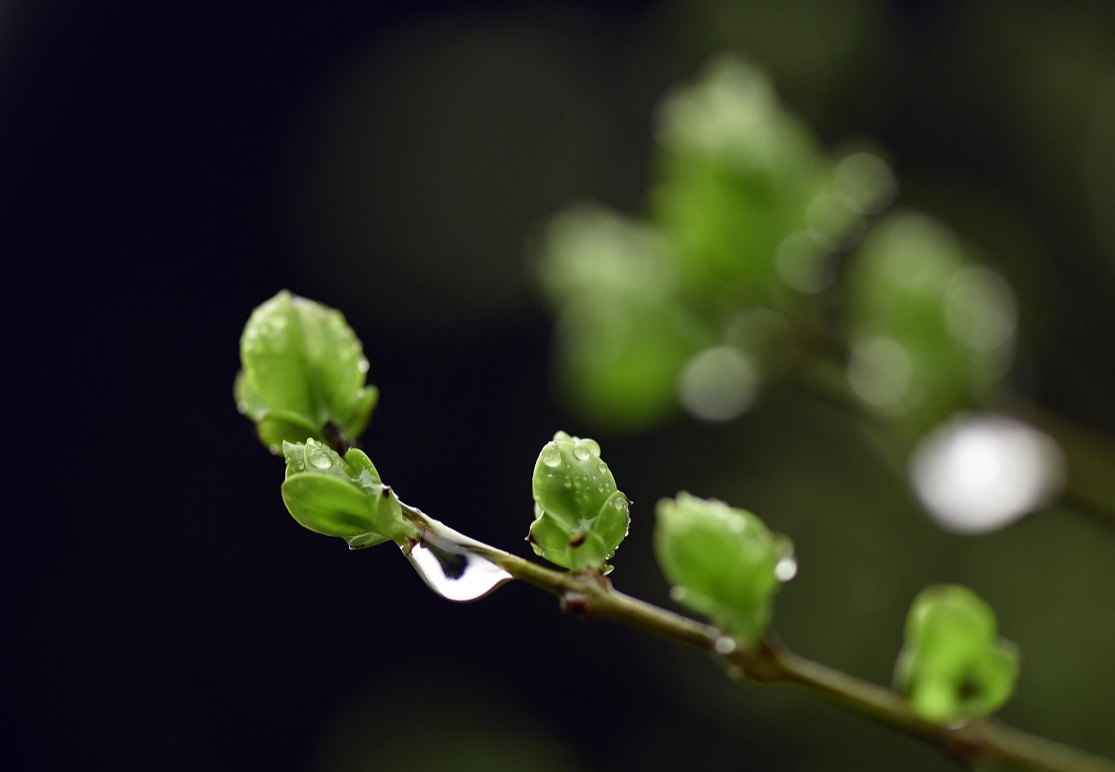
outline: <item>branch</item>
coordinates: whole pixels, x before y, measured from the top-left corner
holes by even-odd
[[[404,516],[418,526],[423,537],[432,536],[456,544],[504,569],[514,579],[524,581],[558,596],[563,611],[585,618],[610,620],[700,649],[727,661],[731,675],[760,684],[794,684],[891,727],[942,747],[961,763],[973,766],[980,761],[994,759],[1021,764],[1045,772],[1115,772],[1115,763],[1013,728],[991,719],[976,719],[948,727],[927,721],[912,712],[900,695],[886,688],[797,655],[771,636],[755,649],[742,648],[716,628],[616,591],[608,579],[592,572],[572,573],[555,571],[462,535],[418,510],[403,504]]]

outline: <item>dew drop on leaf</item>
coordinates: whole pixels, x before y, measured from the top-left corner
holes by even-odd
[[[550,444],[545,447],[541,453],[541,459],[543,463],[549,467],[556,468],[561,466],[562,462],[560,450],[554,445]]]
[[[314,447],[309,454],[309,460],[310,464],[318,469],[327,469],[331,467],[333,462],[328,453],[323,449]]]

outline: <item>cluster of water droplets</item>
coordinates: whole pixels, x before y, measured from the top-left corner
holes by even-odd
[[[600,493],[607,493],[608,487],[604,480],[607,470],[605,463],[600,458],[601,451],[598,443],[590,439],[578,439],[574,445],[572,453],[576,459],[583,462],[592,459],[597,459],[595,472],[601,476],[601,480],[596,487]],[[563,465],[561,450],[554,444],[550,444],[543,448],[540,457],[543,464],[551,470],[546,472],[547,478],[552,479]],[[591,492],[583,483],[575,481],[570,474],[565,474],[561,484],[567,489],[576,488],[578,498],[588,498]],[[621,509],[625,506],[622,502],[616,501],[616,508]]]

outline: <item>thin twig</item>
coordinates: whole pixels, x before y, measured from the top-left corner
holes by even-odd
[[[771,635],[757,647],[742,648],[714,627],[619,592],[600,574],[556,571],[466,537],[404,503],[404,514],[438,536],[454,541],[506,570],[513,577],[555,594],[561,601],[563,610],[587,619],[611,620],[706,651],[725,660],[734,674],[754,683],[796,685],[816,695],[821,695],[893,728],[938,745],[966,766],[989,758],[1020,764],[1045,772],[1115,772],[1115,763],[1010,727],[992,719],[976,719],[953,725],[942,725],[930,722],[913,713],[901,696],[891,690],[795,654]]]

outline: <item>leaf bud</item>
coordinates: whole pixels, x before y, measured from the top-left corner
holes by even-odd
[[[555,564],[575,571],[594,569],[607,573],[612,569],[605,564],[628,533],[630,501],[618,490],[611,471],[600,457],[600,447],[595,441],[571,436],[559,431],[542,449],[535,466],[532,485],[536,516],[527,538],[536,553]]]
[[[896,688],[905,695],[912,709],[926,719],[940,723],[949,723],[973,717],[989,715],[1002,706],[1011,695],[1018,675],[1020,655],[1016,644],[998,637],[995,615],[987,603],[966,587],[954,585],[940,585],[926,588],[914,600],[907,619],[904,646],[897,663],[895,673]]]
[[[399,543],[413,535],[413,529],[403,517],[398,500],[387,486],[383,485],[379,475],[369,458],[359,449],[350,449],[343,458],[325,444],[309,439],[305,444],[284,442],[283,453],[287,462],[286,478],[282,486],[282,497],[288,510],[297,522],[313,532],[344,538],[354,550],[390,540]]]
[[[771,532],[757,516],[717,500],[705,500],[683,492],[674,499],[664,499],[658,503],[654,544],[660,567],[673,586],[671,594],[676,601],[706,616],[745,646],[752,646],[761,640],[769,625],[771,614],[771,598],[782,582],[792,576],[797,565],[793,563],[791,542],[785,537]]]

